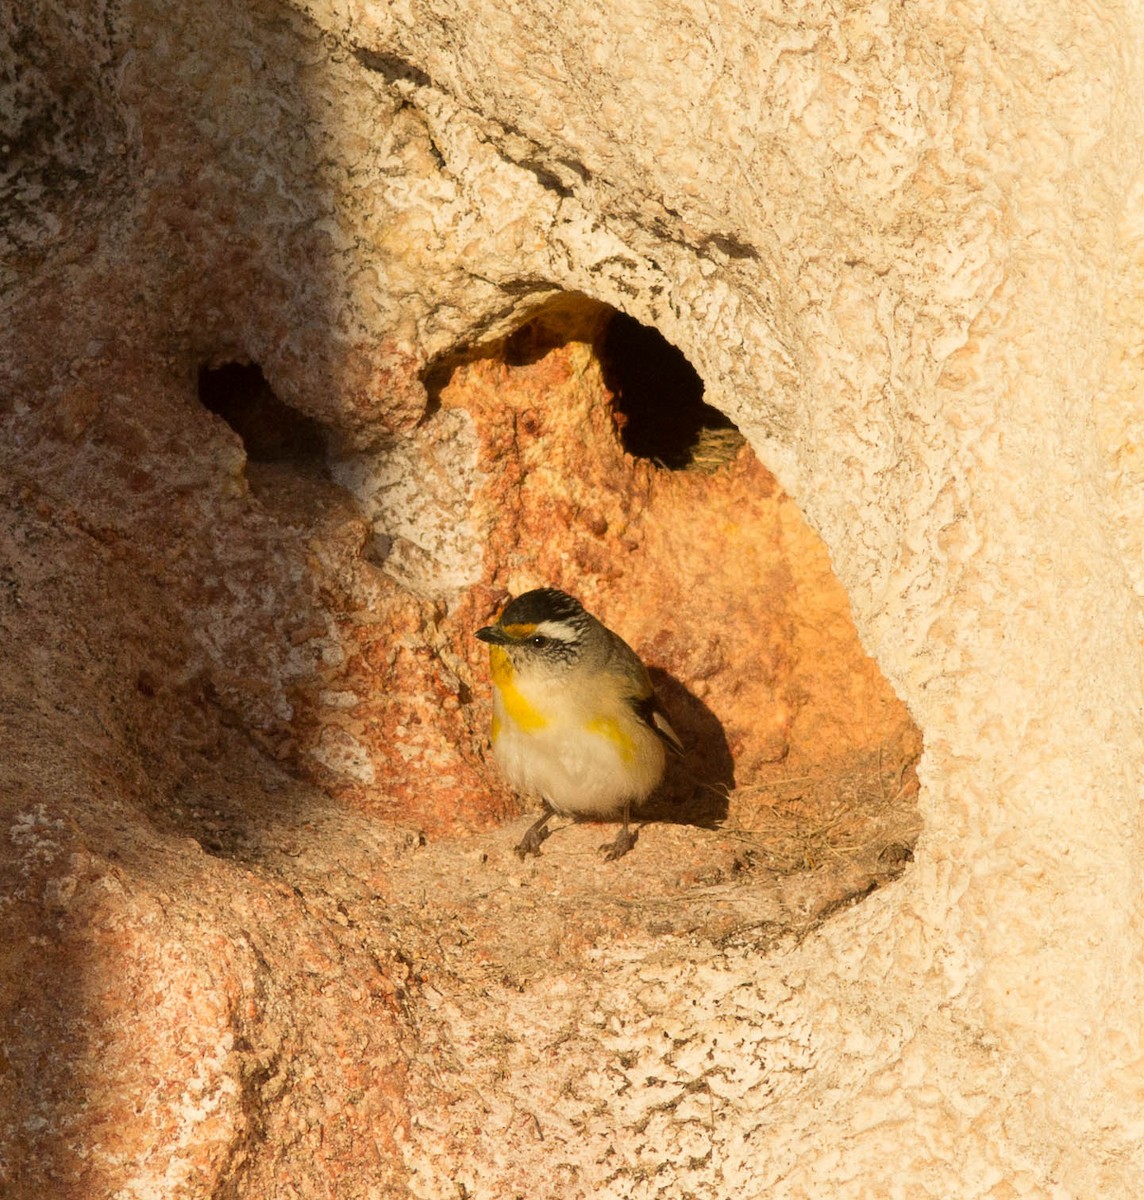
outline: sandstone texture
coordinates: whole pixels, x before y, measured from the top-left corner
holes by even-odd
[[[0,1189],[14,1200],[179,1197],[1138,1197],[1144,1190],[1140,787],[1144,571],[1140,361],[1144,19],[1131,8],[975,0],[950,5],[504,2],[17,0],[0,14]],[[511,594],[544,583],[570,589],[643,653],[690,752],[648,812],[634,853],[605,868],[597,851],[612,830],[566,823],[531,863],[510,853],[528,816],[487,760],[488,683],[475,629]],[[653,351],[618,351],[612,334],[630,317],[680,349],[735,432],[715,425],[662,455],[633,449],[631,395],[665,364]]]

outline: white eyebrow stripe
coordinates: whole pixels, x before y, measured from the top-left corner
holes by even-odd
[[[537,625],[532,636],[545,636],[563,642],[572,642],[577,640],[577,632],[574,626],[568,622],[559,620],[546,620]]]

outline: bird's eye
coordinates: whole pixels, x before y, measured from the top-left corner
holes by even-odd
[[[538,648],[542,648],[548,645],[551,639],[543,635],[535,635],[529,639],[531,646]]]

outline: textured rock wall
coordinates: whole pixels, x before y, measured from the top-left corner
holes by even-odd
[[[88,6],[19,3],[4,10],[1,399],[4,515],[0,536],[6,941],[0,1170],[11,1195],[761,1195],[1139,1195],[1144,1184],[1141,1053],[1139,467],[1140,19],[1113,6],[740,4],[209,3],[182,8],[141,0]],[[799,725],[782,707],[843,671],[877,733],[835,722],[821,740],[868,749],[913,735],[855,649],[820,671],[777,675],[761,646],[725,642],[705,683],[704,643],[655,622],[674,543],[737,533],[701,515],[705,483],[622,458],[586,339],[515,366],[491,349],[555,296],[571,292],[631,313],[677,344],[824,541],[864,642],[922,730],[922,839],[903,879],[830,916],[862,883],[828,894],[744,870],[735,828],[648,827],[625,873],[602,877],[585,829],[526,871],[503,853],[504,833],[422,846],[416,828],[481,827],[514,811],[483,768],[479,660],[466,634],[502,594],[542,571],[606,604],[618,545],[632,537],[631,635],[726,725],[738,760],[762,772]],[[326,451],[258,463],[196,396],[200,367],[257,361],[278,398],[322,424]],[[723,473],[725,512],[747,513],[744,544],[772,542],[791,513],[761,506],[774,485],[747,454]],[[555,524],[592,533],[566,545],[524,508],[506,528],[493,517],[531,492],[560,502]],[[718,593],[732,572],[716,552],[696,569]],[[744,623],[778,620],[747,588]],[[819,647],[802,624],[800,662]],[[780,611],[797,626],[796,587]]]

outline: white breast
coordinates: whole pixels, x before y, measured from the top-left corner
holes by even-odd
[[[499,728],[493,752],[507,781],[518,791],[543,798],[559,813],[592,816],[617,815],[627,802],[637,805],[648,797],[663,776],[665,749],[656,734],[646,727],[622,701],[605,713],[590,714],[568,697],[567,690],[550,684],[531,687],[526,695],[529,703],[546,717],[547,723],[540,729],[524,731],[507,715],[498,691],[493,694]]]

